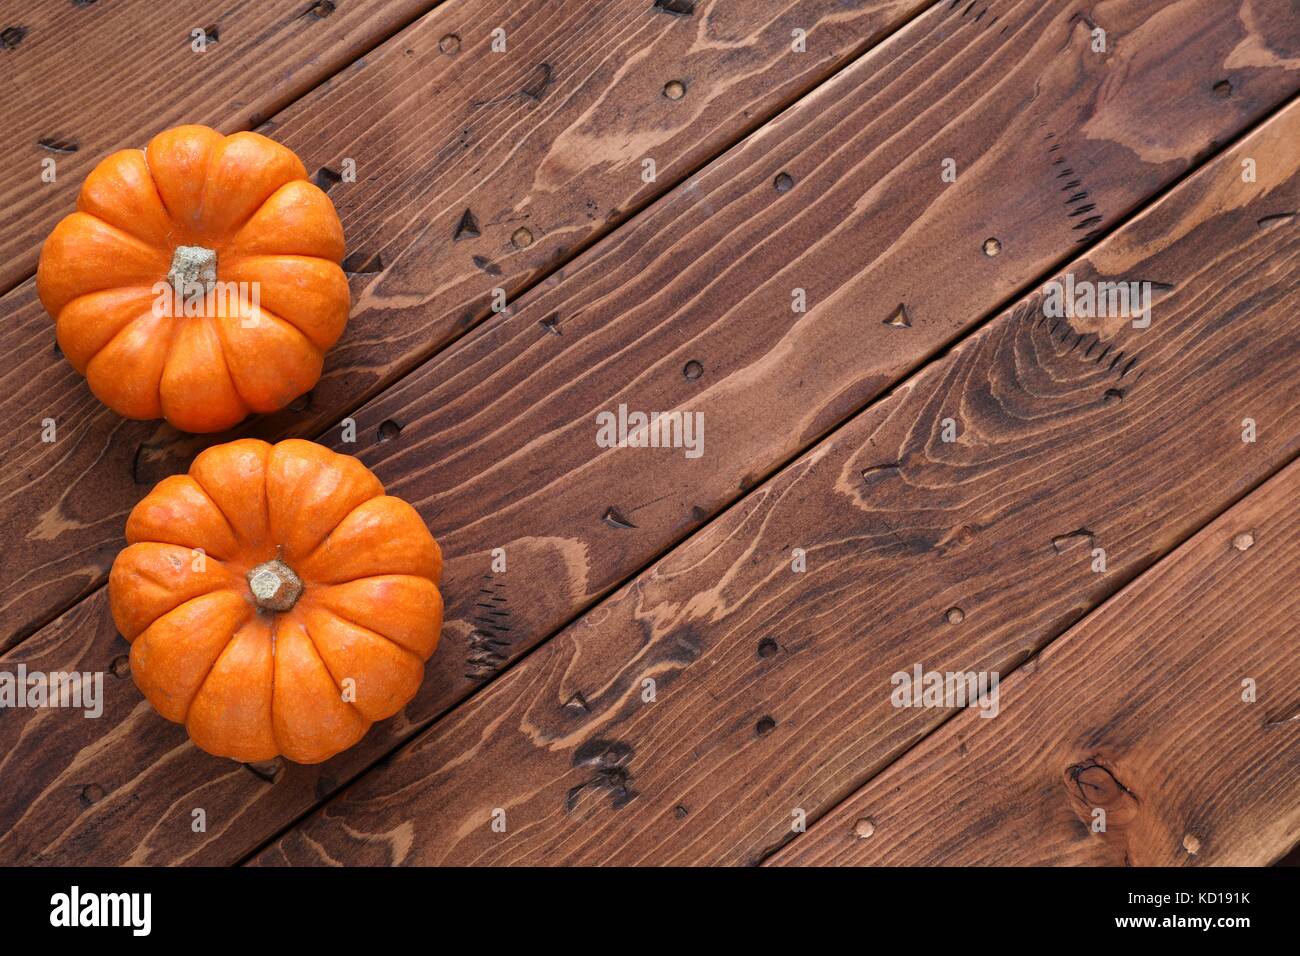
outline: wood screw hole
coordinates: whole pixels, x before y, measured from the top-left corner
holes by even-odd
[[[398,437],[402,429],[401,425],[392,420],[385,420],[379,426],[377,432],[378,441],[382,443],[391,441]]]
[[[129,675],[129,656],[123,655],[115,658],[110,665],[110,671],[116,677],[123,678]]]
[[[1233,546],[1236,550],[1244,552],[1252,547],[1255,542],[1253,533],[1249,532],[1244,532],[1235,536],[1232,542]]]
[[[947,622],[954,625],[961,624],[964,620],[964,611],[958,607],[952,607],[946,611],[945,615]]]
[[[684,82],[673,80],[665,84],[663,91],[663,95],[670,100],[680,100],[685,95],[686,89]]]
[[[990,237],[984,241],[982,248],[985,255],[989,257],[997,256],[1001,250],[1001,242],[996,238]]]
[[[693,381],[698,379],[702,376],[704,369],[701,363],[692,359],[683,367],[683,375],[689,381]]]
[[[777,641],[769,637],[761,640],[758,645],[757,653],[760,658],[770,658],[776,655],[779,651],[779,645]]]
[[[868,818],[863,818],[855,822],[853,829],[854,836],[858,839],[866,839],[871,837],[874,833],[874,823]]]
[[[521,249],[531,245],[533,241],[533,235],[527,228],[521,227],[514,232],[512,236],[512,242],[515,247]]]
[[[1221,98],[1228,98],[1234,90],[1230,81],[1225,79],[1218,82],[1212,88],[1215,95]]]
[[[449,55],[454,55],[459,52],[461,44],[459,36],[455,34],[447,34],[442,37],[439,42],[439,48],[442,53]]]
[[[781,172],[774,178],[774,188],[779,193],[785,193],[792,189],[794,184],[793,177],[785,172]]]
[[[764,715],[757,723],[755,729],[757,735],[761,737],[770,733],[776,728],[776,720],[769,715]]]

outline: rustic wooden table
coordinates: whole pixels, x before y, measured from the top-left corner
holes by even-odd
[[[1300,840],[1300,229],[1300,20],[1288,0],[1118,0],[1090,8],[1065,0],[428,0],[177,3],[12,0],[0,16],[3,420],[2,668],[105,673],[103,716],[58,709],[0,710],[0,862],[9,864],[596,863],[1269,864]],[[132,505],[209,444],[239,435],[309,437],[359,457],[424,516],[446,554],[444,638],[410,707],[324,765],[242,765],[203,754],[141,698],[103,587]],[[32,281],[39,246],[99,157],[184,121],[259,131],[295,149],[340,209],[354,312],[317,388],[280,414],[256,417],[228,435],[195,437],[104,409],[58,352]],[[599,423],[625,412],[677,411],[701,427],[669,447],[604,447]],[[998,675],[998,695],[974,707],[900,706],[899,691],[918,674]],[[1051,281],[1077,289],[1137,282],[1128,307],[1057,311]]]

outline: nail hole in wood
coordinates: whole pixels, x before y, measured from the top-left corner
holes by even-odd
[[[487,274],[494,277],[503,275],[500,267],[483,256],[476,255],[472,257],[472,263]]]
[[[776,655],[779,651],[779,643],[774,639],[769,637],[761,640],[758,645],[757,653],[760,658],[770,658]]]
[[[1261,229],[1265,229],[1291,222],[1296,219],[1298,213],[1293,211],[1268,215],[1257,219],[1257,226]]]
[[[453,241],[459,241],[464,239],[477,238],[481,234],[478,222],[471,209],[467,208],[460,219],[453,234]]]
[[[702,376],[704,369],[701,363],[692,359],[683,367],[683,375],[687,380],[692,381],[699,379]]]
[[[609,507],[603,517],[603,520],[608,524],[613,527],[621,529],[634,529],[637,527],[627,519],[614,507]]]
[[[755,727],[756,734],[761,737],[770,733],[776,728],[776,720],[769,715],[764,715],[757,723]]]
[[[779,193],[784,193],[789,191],[793,187],[794,183],[793,177],[789,174],[785,172],[781,172],[774,178],[774,188]]]
[[[541,63],[534,71],[529,81],[521,91],[524,96],[539,102],[552,81],[553,69],[548,63]]]
[[[80,794],[80,799],[83,805],[88,807],[102,800],[106,794],[104,788],[96,784],[91,784],[84,787]]]
[[[911,317],[909,312],[904,304],[900,303],[896,310],[888,317],[883,320],[883,324],[900,328],[910,328],[912,325]]]
[[[315,184],[323,191],[328,193],[332,187],[342,181],[342,175],[338,172],[327,167],[320,167],[313,178]]]
[[[1052,542],[1053,549],[1059,554],[1065,553],[1077,545],[1087,542],[1090,546],[1096,535],[1087,528],[1080,528],[1071,532],[1053,537]]]
[[[382,422],[379,426],[377,431],[378,435],[378,441],[382,443],[391,441],[397,438],[402,429],[402,425],[390,419]]]
[[[693,14],[695,5],[695,0],[654,0],[653,9],[679,16],[689,16]]]

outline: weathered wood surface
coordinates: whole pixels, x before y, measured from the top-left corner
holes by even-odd
[[[1300,206],[1300,105],[1294,105],[1069,268],[1078,281],[1156,278],[1172,287],[1155,301],[1150,328],[1134,329],[1129,315],[1068,321],[1044,317],[1037,293],[958,344],[465,703],[259,855],[262,863],[754,863],[789,839],[800,813],[814,820],[946,718],[947,711],[892,707],[890,676],[900,670],[1007,672],[1300,452],[1300,405],[1294,311],[1300,289],[1300,232],[1290,211]],[[1245,156],[1257,163],[1259,182],[1241,181]],[[1245,417],[1257,422],[1258,441],[1242,443]],[[806,551],[806,571],[791,565],[795,548]],[[944,419],[955,422],[955,441],[943,441]],[[492,828],[497,809],[505,811],[506,832]]]
[[[82,380],[54,349],[53,329],[29,282],[0,301],[3,326],[0,348],[0,415],[14,423],[21,440],[0,465],[0,532],[11,546],[0,553],[0,649],[11,646],[104,581],[130,508],[159,478],[184,470],[201,447],[242,434],[312,437],[488,313],[493,288],[515,292],[551,270],[827,76],[922,6],[922,0],[883,0],[847,7],[838,0],[763,0],[739,5],[699,1],[690,17],[657,12],[649,0],[528,0],[459,0],[441,7],[266,124],[263,130],[297,151],[339,207],[349,245],[354,310],[345,336],[327,358],[325,376],[309,396],[278,415],[257,417],[233,434],[188,437],[159,422],[127,422],[97,403]],[[1260,86],[1211,122],[1216,136],[1274,100],[1280,72],[1266,66]],[[357,182],[334,182],[349,158],[356,163]],[[56,420],[58,441],[41,442],[41,421]],[[507,52],[493,54],[491,30],[505,30]],[[792,50],[794,29],[806,30],[806,53]],[[681,99],[670,99],[664,87],[675,80],[685,85]],[[642,180],[644,158],[655,160],[655,182]]]
[[[154,0],[7,0],[0,14],[0,78],[4,79],[0,145],[0,207],[6,211],[0,242],[0,292],[33,275],[40,245],[59,218],[71,210],[82,180],[101,158],[119,149],[143,145],[154,133],[181,123],[203,123],[226,132],[253,127],[434,6],[437,0],[387,0],[377,3],[354,0],[261,0],[158,2]],[[56,181],[42,180],[43,160],[56,161]],[[204,30],[203,51],[195,50],[193,30]]]
[[[1300,463],[1294,463],[1001,682],[999,716],[982,720],[975,710],[960,713],[768,861],[775,865],[1267,865],[1300,838],[1300,523]],[[1104,832],[1094,832],[1097,808],[1105,811]]]
[[[1038,229],[1021,230],[1006,212],[1004,253],[993,273],[980,248],[991,208],[1016,207],[1026,216],[1059,193],[1048,145],[1030,143],[1013,119],[1022,109],[1000,72],[1026,55],[1016,46],[977,80],[986,89],[973,116],[964,100],[947,112],[942,97],[989,54],[986,35],[921,19],[901,38],[922,46],[872,56],[857,74],[798,108],[582,259],[566,279],[526,300],[505,318],[356,416],[363,442],[374,442],[383,421],[403,426],[396,438],[360,450],[393,490],[415,499],[449,554],[450,624],[421,695],[402,717],[376,728],[360,747],[319,768],[282,767],[273,786],[184,746],[184,734],[143,712],[110,749],[96,743],[139,703],[127,681],[114,691],[117,720],[60,723],[59,744],[14,803],[26,818],[4,851],[58,859],[223,861],[238,857],[475,688],[477,680],[535,644],[588,603],[735,498],[742,477],[750,483],[865,402],[888,381],[1060,257],[1077,238],[1068,216],[1049,209]],[[1062,6],[1023,72],[1012,72],[1025,99],[1040,82],[1048,116],[1060,113],[1065,137],[1074,123],[1131,131],[1155,129],[1136,92],[1112,80],[1114,109],[1090,112],[1105,72],[1078,81],[1078,61],[1065,58],[1058,76],[1045,68],[1077,29]],[[651,451],[656,461],[595,449],[593,412],[616,405],[625,393],[641,408],[704,408],[711,431],[703,469],[672,450]],[[826,275],[824,290],[792,327],[787,284],[769,290],[770,309],[756,310],[744,298],[790,255],[793,236],[778,230],[798,189],[775,195],[773,177],[800,155],[828,181],[848,175],[848,187],[804,202],[816,214],[793,230],[808,246],[803,275]],[[873,192],[844,241],[872,265],[844,263],[840,246],[814,240],[837,229],[847,210],[928,138],[940,139],[894,184],[937,177],[945,123],[965,120],[959,140],[978,171],[949,205],[926,192],[890,215],[896,197]],[[8,657],[101,667],[122,652],[97,596]],[[1185,159],[1149,166],[1117,147],[1089,174],[1117,216],[1186,166]],[[890,297],[909,288],[927,304],[908,330],[895,329],[852,303],[873,281]],[[924,76],[959,54],[966,59],[861,137],[853,131],[913,79],[901,66],[915,60]],[[1232,112],[1194,128],[1183,119],[1160,136],[1191,154],[1241,119]],[[480,586],[508,603],[512,631],[495,645],[475,617]],[[100,803],[86,809],[50,785],[73,764],[105,792]],[[964,235],[976,261],[958,253],[922,286],[905,272]],[[647,470],[676,498],[644,510],[605,491],[642,488]],[[196,837],[182,808],[216,806],[223,823]],[[1224,57],[1243,41],[1228,22],[1200,33]],[[871,153],[870,143],[917,136],[856,165],[833,165],[836,155]],[[487,583],[488,547],[506,546],[512,573]],[[1198,90],[1220,71],[1208,52],[1184,83]],[[1151,35],[1144,47],[1154,59],[1129,67],[1139,77],[1172,54]],[[627,286],[658,255],[669,262],[646,281]],[[613,505],[636,529],[614,527],[602,517]],[[715,275],[721,282],[696,298],[697,276]],[[682,376],[695,355],[706,371],[701,381]],[[910,332],[917,340],[890,352],[889,337]],[[590,560],[561,575],[556,567],[590,551]],[[538,377],[539,357],[566,346]],[[906,109],[927,115],[911,134]],[[554,335],[538,322],[559,314]],[[701,271],[672,277],[699,258]],[[691,237],[671,247],[655,237]]]

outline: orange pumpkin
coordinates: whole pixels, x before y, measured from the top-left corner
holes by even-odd
[[[225,135],[191,124],[159,133],[144,150],[128,148],[108,156],[86,177],[76,209],[56,226],[43,246],[37,276],[38,296],[55,321],[60,349],[102,402],[129,419],[164,418],[186,432],[210,432],[230,428],[251,412],[274,412],[310,389],[319,380],[324,354],[341,336],[351,303],[347,280],[339,264],[344,254],[343,228],[328,196],[306,178],[305,166],[291,150],[253,132]]]
[[[439,548],[416,511],[403,500],[385,495],[381,483],[361,462],[308,441],[289,440],[273,445],[247,438],[207,449],[197,456],[188,473],[163,479],[132,511],[125,530],[129,545],[115,559],[108,584],[115,625],[131,644],[130,665],[136,685],[164,718],[184,723],[193,742],[210,753],[250,763],[281,755],[301,763],[320,762],[356,743],[372,723],[395,714],[416,694],[440,633],[443,606],[438,587],[442,565]]]

